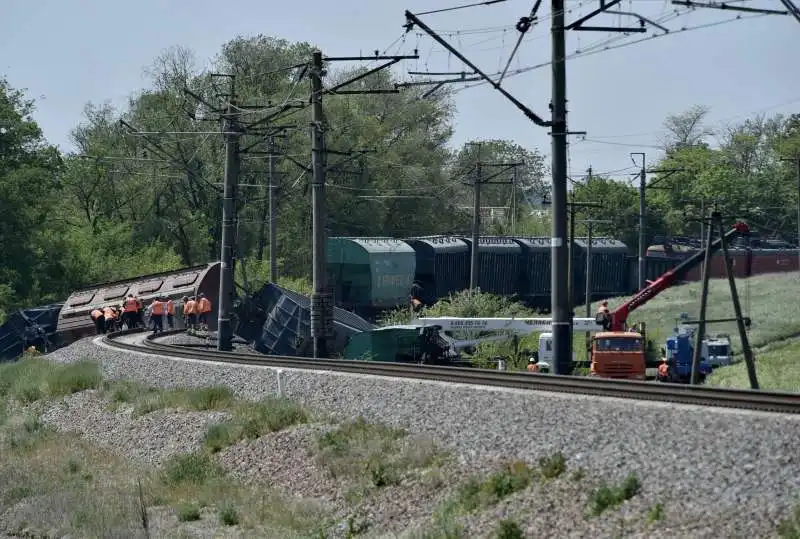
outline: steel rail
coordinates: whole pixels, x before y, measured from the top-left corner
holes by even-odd
[[[158,336],[148,335],[141,344],[120,342],[119,337],[144,332],[139,329],[116,332],[105,336],[102,342],[114,348],[153,355],[254,366],[341,372],[397,378],[415,379],[486,386],[631,399],[791,414],[800,414],[800,393],[721,388],[588,377],[564,376],[537,373],[497,371],[470,368],[399,363],[258,355],[250,353],[224,352],[193,347],[160,343],[155,338],[182,333],[183,330],[167,331]]]

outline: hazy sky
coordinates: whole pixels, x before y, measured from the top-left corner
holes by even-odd
[[[417,12],[470,3],[466,0],[357,0],[231,1],[227,2],[143,0],[135,2],[88,0],[4,0],[0,25],[0,70],[13,86],[25,88],[39,101],[36,117],[49,140],[69,150],[69,131],[81,120],[84,103],[109,101],[122,106],[130,93],[148,84],[142,70],[165,48],[178,44],[193,49],[201,61],[211,61],[223,43],[239,35],[269,35],[318,45],[326,55],[348,55],[383,50],[403,35],[404,9]],[[571,174],[580,176],[590,164],[596,172],[617,171],[620,178],[634,171],[629,152],[646,151],[649,163],[656,163],[663,118],[697,103],[710,106],[713,125],[723,125],[757,113],[800,112],[800,74],[796,53],[800,48],[800,23],[788,16],[740,14],[743,19],[724,24],[738,14],[728,11],[684,8],[663,0],[624,0],[618,9],[636,12],[671,29],[670,34],[628,46],[614,47],[663,32],[625,35],[594,32],[569,32],[567,52],[601,50],[567,62],[570,130],[588,131],[585,142],[574,136],[570,148]],[[515,22],[530,11],[534,0],[508,0],[503,3],[423,16],[423,20],[487,72],[502,71],[517,37]],[[458,91],[455,145],[474,138],[507,138],[550,155],[548,129],[535,126],[499,93],[484,85]],[[509,71],[546,64],[507,79],[507,89],[539,115],[549,119],[550,78],[549,2],[545,0],[539,13],[544,19],[527,34]],[[386,52],[409,53],[416,47],[423,58],[405,63],[399,75],[408,70],[461,71],[460,61],[415,29]],[[568,1],[568,22],[597,6],[597,1]],[[605,14],[591,24],[607,26],[638,26],[632,18]],[[734,1],[730,4],[781,9],[779,0]],[[711,23],[721,24],[696,30],[692,28]],[[591,49],[600,42],[609,48]]]

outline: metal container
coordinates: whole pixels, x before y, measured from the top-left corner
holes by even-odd
[[[415,280],[422,286],[421,300],[427,305],[431,305],[440,299],[467,288],[469,284],[470,262],[469,245],[460,238],[442,236],[408,238],[405,242],[414,249],[416,256]]]
[[[355,238],[333,237],[328,240],[327,251],[328,271],[337,304],[347,308],[373,308],[382,309],[407,304],[416,269],[416,255],[411,246],[400,240],[388,238]]]
[[[522,248],[520,264],[520,295],[529,303],[536,307],[549,308],[551,299],[551,284],[552,280],[551,273],[551,239],[547,237],[515,237],[514,239]]]
[[[628,255],[628,248],[623,242],[609,238],[598,237],[592,239],[591,286],[592,301],[626,294],[628,287],[629,272],[627,259]],[[574,275],[579,276],[575,281],[581,284],[574,289],[575,304],[585,304],[585,278],[588,238],[576,238],[574,253]]]
[[[505,296],[516,295],[520,288],[520,261],[522,254],[522,248],[519,243],[510,238],[495,236],[485,236],[479,238],[479,272],[478,285],[482,292]],[[461,238],[470,246],[472,250],[472,240],[468,238]]]

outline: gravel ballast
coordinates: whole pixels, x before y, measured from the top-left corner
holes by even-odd
[[[252,400],[277,393],[279,376],[282,395],[328,415],[331,421],[358,417],[406,428],[412,432],[432,436],[459,457],[460,465],[478,473],[502,458],[516,458],[535,464],[539,458],[560,451],[567,459],[568,469],[583,468],[587,476],[577,481],[566,476],[513,495],[495,507],[464,519],[470,537],[486,537],[499,518],[515,518],[531,537],[772,537],[780,519],[788,514],[800,494],[800,417],[602,398],[501,389],[313,371],[238,366],[171,359],[108,349],[86,338],[47,356],[52,360],[70,362],[85,359],[100,361],[105,378],[126,378],[158,387],[228,386],[238,396]],[[634,471],[641,481],[641,492],[618,509],[595,518],[585,519],[587,496],[599,482],[618,483]],[[249,454],[257,461],[264,450],[231,449],[231,467],[241,474]],[[82,417],[80,429],[107,429],[101,418]],[[647,511],[659,502],[665,508],[662,521],[647,522]],[[210,418],[197,416],[193,421],[205,423]]]

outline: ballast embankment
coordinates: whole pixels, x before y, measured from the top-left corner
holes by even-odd
[[[769,536],[800,495],[800,459],[796,450],[800,433],[800,419],[795,415],[771,414],[535,392],[462,386],[424,381],[402,380],[327,372],[283,369],[280,375],[282,395],[341,419],[360,416],[433,436],[458,454],[461,460],[477,472],[497,457],[516,458],[535,463],[539,457],[562,452],[571,468],[583,468],[588,475],[610,483],[619,483],[632,471],[641,479],[641,493],[620,510],[624,515],[645,514],[650,506],[661,503],[674,522],[663,537]],[[160,387],[225,385],[241,397],[255,399],[278,392],[276,369],[185,361],[108,349],[87,338],[48,356],[57,361],[97,360],[108,379],[127,378]],[[566,519],[560,525],[565,538],[585,528]],[[497,510],[514,513],[520,506],[505,505]],[[640,531],[648,537],[659,537],[655,530]],[[611,531],[597,529],[598,537]]]

